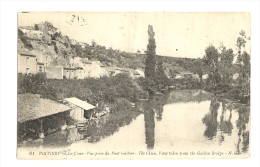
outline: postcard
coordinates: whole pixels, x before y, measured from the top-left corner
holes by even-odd
[[[30,160],[69,159],[185,159],[241,159],[250,157],[250,78],[251,41],[250,13],[188,13],[160,12],[71,12],[19,12],[17,16],[18,25],[17,54],[17,79],[17,158]]]

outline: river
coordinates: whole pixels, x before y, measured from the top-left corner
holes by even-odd
[[[115,155],[118,151],[126,154],[142,154],[142,150],[146,157],[148,154],[160,154],[167,153],[166,158],[171,158],[168,153],[177,154],[191,154],[193,151],[195,157],[204,158],[208,154],[215,154],[214,158],[221,157],[229,157],[228,154],[244,157],[249,155],[250,117],[250,110],[249,106],[236,103],[222,97],[216,97],[202,90],[180,90],[171,92],[163,96],[154,98],[150,101],[136,103],[136,109],[141,112],[135,116],[132,121],[128,116],[126,121],[119,121],[115,124],[111,122],[109,118],[104,117],[102,121],[95,123],[95,132],[91,137],[85,138],[79,141],[71,143],[65,148],[84,152],[91,151],[105,152],[109,150],[113,150]],[[185,158],[185,156],[179,157],[177,158]]]

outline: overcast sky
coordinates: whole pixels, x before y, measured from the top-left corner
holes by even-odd
[[[62,34],[67,36],[80,42],[85,42],[90,44],[93,39],[100,45],[129,52],[135,52],[139,49],[142,53],[146,49],[148,42],[148,35],[147,30],[149,24],[153,25],[154,33],[155,31],[156,51],[158,55],[195,58],[202,57],[204,54],[206,47],[211,44],[218,48],[222,43],[228,48],[232,48],[236,54],[237,51],[235,46],[238,35],[242,28],[249,37],[250,35],[250,15],[246,13],[73,13],[18,13],[18,26],[33,25],[42,21],[49,21],[60,30]],[[247,43],[246,49],[250,54],[250,43]],[[79,16],[79,22],[77,17],[71,22],[73,15]]]

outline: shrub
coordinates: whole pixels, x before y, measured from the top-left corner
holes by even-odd
[[[124,98],[118,98],[115,103],[111,106],[111,111],[113,112],[117,112],[121,110],[126,111],[131,109],[132,107],[132,106],[129,100],[128,100]]]

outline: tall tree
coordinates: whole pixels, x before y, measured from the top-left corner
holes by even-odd
[[[223,82],[226,84],[231,83],[230,81],[231,77],[230,77],[232,73],[231,73],[229,69],[233,66],[232,65],[234,58],[233,50],[231,49],[226,49],[226,47],[222,45],[220,48],[221,51],[220,56],[221,67],[223,72],[222,71],[223,78]]]
[[[245,45],[248,40],[250,40],[250,37],[247,38],[245,32],[246,31],[240,30],[242,31],[238,34],[240,35],[237,39],[238,54],[237,58],[237,62],[240,66],[239,77],[239,83],[240,95],[242,96],[246,94],[250,94],[250,56],[245,50]]]
[[[149,37],[148,42],[146,55],[145,70],[145,77],[150,78],[148,77],[154,78],[155,74],[156,60],[156,45],[154,37],[155,34],[153,30],[153,26],[152,25],[148,25],[148,35]]]
[[[212,71],[212,81],[211,81],[215,89],[218,79],[217,80],[218,76],[218,70],[217,65],[219,57],[219,54],[216,48],[212,45],[211,45],[209,46],[205,49],[205,51],[206,55],[205,55],[203,59],[204,59],[205,63],[210,67],[211,67]]]

